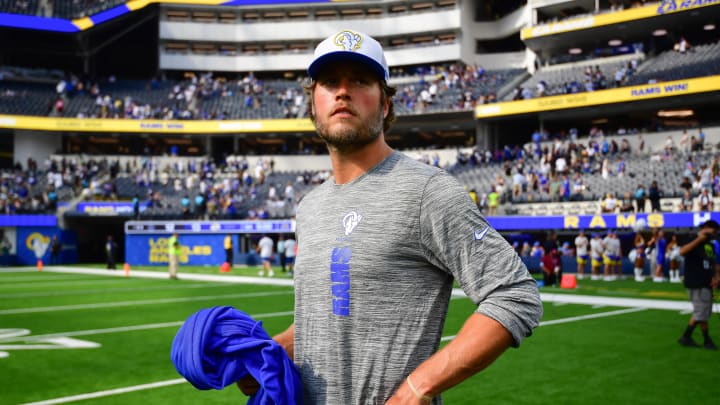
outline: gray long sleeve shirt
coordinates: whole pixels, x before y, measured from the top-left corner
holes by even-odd
[[[477,311],[501,323],[511,333],[516,346],[539,324],[543,310],[536,284],[514,250],[484,219],[468,195],[452,176],[441,170],[415,161],[397,151],[369,172],[347,184],[335,185],[332,178],[311,192],[301,201],[297,214],[298,253],[295,277],[295,361],[301,372],[305,401],[310,404],[384,404],[409,374],[438,349],[454,278],[477,306]],[[438,396],[433,403],[441,404]]]

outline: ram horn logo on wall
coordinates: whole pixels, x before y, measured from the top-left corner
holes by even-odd
[[[33,251],[37,259],[42,259],[45,255],[50,244],[50,237],[42,235],[41,233],[35,232],[27,237],[26,241],[26,245],[29,250]]]

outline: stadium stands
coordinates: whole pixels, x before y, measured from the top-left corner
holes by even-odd
[[[307,113],[304,92],[299,81],[276,79],[263,80],[249,74],[234,79],[208,74],[197,75],[188,73],[185,80],[123,80],[83,81],[74,76],[53,80],[52,75],[44,78],[44,83],[27,83],[26,77],[9,76],[0,81],[0,113],[24,115],[49,115],[79,118],[144,118],[167,119],[261,119],[306,117]],[[419,70],[420,74],[412,76],[405,75],[391,81],[399,90],[396,99],[398,115],[420,114],[439,111],[471,110],[475,105],[494,102],[505,84],[522,73],[518,68],[499,71],[486,71],[482,68],[456,63],[447,65],[429,66]]]

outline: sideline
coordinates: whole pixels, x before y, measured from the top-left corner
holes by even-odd
[[[607,306],[641,308],[682,311],[692,311],[692,307],[689,301],[674,301],[654,299],[646,299],[611,297],[555,293],[546,293],[540,292],[542,301],[548,303],[594,305],[603,307]],[[263,285],[286,286],[293,286],[293,279],[276,279],[247,276],[217,275],[186,273],[178,273],[179,278],[183,280],[218,282]],[[124,277],[123,270],[111,271],[104,269],[87,269],[64,266],[46,266],[43,271],[59,273],[88,274],[116,277]],[[131,270],[130,277],[161,279],[168,279],[167,273],[163,272],[136,270]],[[461,289],[453,289],[452,295],[457,298],[466,296]],[[32,270],[32,266],[24,268],[17,268],[18,272]],[[720,313],[720,306],[714,304],[713,311]]]

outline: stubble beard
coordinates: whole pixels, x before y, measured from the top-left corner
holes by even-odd
[[[329,149],[333,149],[342,152],[349,152],[357,150],[375,141],[383,132],[383,110],[379,108],[376,114],[368,120],[364,122],[358,127],[343,126],[338,129],[333,131],[327,126],[325,122],[321,122],[316,116],[313,120],[319,137],[324,140]]]

